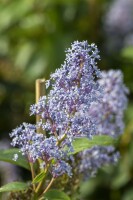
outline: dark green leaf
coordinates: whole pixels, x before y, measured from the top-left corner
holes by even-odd
[[[42,181],[46,174],[43,170],[42,172],[39,173],[34,179],[32,183],[35,184],[33,183],[37,183],[41,181]]]
[[[17,191],[25,190],[29,187],[28,186],[26,183],[20,182],[13,182],[9,183],[5,185],[0,188],[0,192],[4,192]]]
[[[97,145],[100,146],[106,146],[114,144],[117,140],[109,136],[103,135],[99,136],[94,136],[93,139],[83,138],[79,138],[75,139],[74,143],[73,141],[74,152],[71,154],[73,154],[77,153],[86,149],[92,148],[92,147]]]
[[[11,163],[22,167],[26,169],[30,170],[30,168],[28,162],[24,156],[22,156],[22,155],[19,151],[19,149],[15,148],[11,149],[5,150],[0,150],[0,161],[3,161]],[[14,154],[18,154],[18,159],[15,161],[13,160]]]
[[[47,200],[70,200],[70,199],[64,192],[57,190],[52,189],[54,190],[49,190],[49,191],[45,193],[44,197],[47,198],[49,199]]]

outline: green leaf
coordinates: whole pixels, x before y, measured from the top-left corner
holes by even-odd
[[[9,183],[5,185],[0,188],[0,192],[6,192],[15,191],[19,191],[26,190],[28,187],[27,183],[21,182],[13,182]]]
[[[127,190],[126,191],[122,196],[122,200],[133,200],[133,190],[131,185],[131,188]]]
[[[111,145],[115,143],[116,143],[117,140],[109,136],[103,135],[99,135],[101,136],[94,136],[93,139],[83,138],[79,138],[75,139],[74,143],[73,141],[74,152],[71,153],[73,154],[77,153],[86,149],[92,148],[92,147],[97,145],[100,146],[106,146]]]
[[[54,190],[49,190],[49,191],[45,193],[44,197],[47,198],[49,199],[47,200],[70,200],[70,199],[64,192],[57,190],[52,189]]]
[[[128,59],[129,59],[133,60],[133,47],[131,46],[127,47],[125,47],[122,51],[122,56]]]
[[[115,176],[111,183],[113,190],[114,188],[117,189],[126,185],[129,181],[131,177],[130,176],[128,172],[128,170],[126,173],[126,171],[122,173]]]
[[[28,162],[24,156],[23,157],[20,151],[19,153],[19,149],[15,148],[11,148],[13,149],[1,150],[0,151],[0,161],[3,161],[8,162],[12,164],[14,164],[18,166],[20,166],[28,170],[30,170],[30,167]],[[15,161],[13,160],[14,154],[18,154],[18,159]]]
[[[34,184],[42,181],[43,179],[46,175],[47,174],[43,171],[41,172],[34,178],[32,183]]]

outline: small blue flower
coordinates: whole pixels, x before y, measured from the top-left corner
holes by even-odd
[[[52,166],[52,174],[54,178],[55,178],[64,174],[66,174],[71,177],[72,175],[72,168],[69,164],[62,160],[59,160],[57,163]]]
[[[18,157],[18,154],[14,154],[13,160],[16,161],[17,161]]]

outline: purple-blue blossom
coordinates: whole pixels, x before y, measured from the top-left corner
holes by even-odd
[[[121,37],[126,35],[127,34],[131,33],[133,30],[133,23],[132,25],[133,15],[132,11],[133,9],[133,4],[132,0],[116,0],[111,4],[107,14],[106,13],[105,23],[107,32],[116,34],[118,36],[116,37],[121,36]],[[123,14],[124,12],[124,16]]]
[[[53,165],[51,171],[53,177],[55,178],[64,174],[69,174],[67,175],[71,177],[72,175],[72,168],[68,163],[63,160],[60,160],[54,164]]]
[[[133,45],[133,5],[133,1],[131,0],[114,0],[116,1],[111,1],[111,3],[103,19],[104,27],[105,31],[105,35],[107,36],[107,45],[108,50],[112,50],[113,52],[113,53],[117,51],[123,49],[121,48]]]
[[[68,160],[67,152],[69,152],[63,148],[65,147],[62,144],[58,145],[58,139],[53,136],[46,138],[46,136],[40,133],[39,134],[36,132],[36,128],[35,125],[24,123],[21,126],[13,130],[10,136],[12,139],[12,146],[17,146],[19,147],[22,154],[23,155],[27,156],[29,162],[34,162],[39,159],[40,159],[44,162],[43,163],[44,168],[47,164],[51,166],[51,173],[53,173],[55,177],[55,172],[52,172],[54,169],[54,171],[58,170],[58,174],[68,173],[69,176],[71,174],[70,169],[71,169],[69,165],[63,160]],[[15,154],[13,159],[16,161],[18,157],[18,156],[19,155]],[[66,169],[63,169],[63,166],[66,166]],[[59,172],[60,169],[62,169],[62,172]],[[57,167],[58,168],[56,170],[56,165]]]
[[[66,58],[64,64],[52,74],[50,75],[50,79],[46,81],[46,89],[49,88],[49,93],[41,97],[38,103],[30,106],[30,115],[41,115],[40,120],[36,125],[25,123],[13,130],[10,136],[12,139],[12,146],[18,146],[23,155],[27,156],[29,162],[36,162],[38,159],[41,160],[40,167],[42,169],[48,166],[48,170],[52,175],[55,178],[64,174],[72,175],[72,169],[69,163],[70,155],[69,153],[73,151],[72,143],[75,138],[80,137],[86,137],[91,138],[95,135],[107,134],[111,136],[117,136],[123,132],[124,125],[123,120],[123,113],[126,107],[128,90],[123,83],[123,77],[121,71],[117,70],[118,71],[111,70],[108,72],[101,72],[97,67],[97,62],[100,58],[97,46],[93,44],[89,45],[87,41],[79,42],[77,41],[71,44],[71,48],[66,50]],[[100,147],[96,146],[92,148],[80,153],[80,159],[79,173],[88,170],[90,176],[96,173],[97,169],[106,164],[114,163],[118,160],[119,154],[115,151],[113,147]],[[41,126],[43,133],[37,131]],[[14,160],[17,160],[17,155],[14,155]]]
[[[103,96],[102,101],[100,104],[96,103],[92,103],[89,112],[89,114],[93,116],[95,119],[97,123],[97,129],[96,134],[101,134],[99,135],[106,134],[115,137],[116,137],[123,133],[124,129],[124,123],[123,119],[124,115],[124,110],[126,109],[127,105],[127,98],[128,90],[124,84],[123,83],[123,75],[121,71],[119,70],[110,70],[107,72],[103,71],[102,73],[102,77],[103,78],[99,79],[99,83],[103,88]]]
[[[100,60],[99,52],[95,44],[88,45],[87,41],[80,42],[76,41],[77,42],[72,43],[71,48],[66,50],[66,58],[64,63],[61,68],[56,70],[55,73],[51,74],[50,79],[46,83],[46,87],[50,86],[50,91],[48,95],[40,98],[39,102],[35,105],[31,106],[31,114],[37,114],[41,115],[42,119],[45,119],[45,122],[40,122],[39,125],[50,134],[57,136],[61,136],[65,134],[71,140],[76,137],[80,137],[85,136],[90,137],[95,134],[96,128],[96,124],[92,117],[93,116],[88,115],[88,111],[93,101],[97,103],[101,101],[102,93],[102,88],[98,83],[97,79],[101,77],[101,73],[97,66],[97,60]]]
[[[20,149],[23,155],[27,155],[30,162],[35,162],[38,158],[44,160],[44,161],[48,161],[52,159],[52,158],[57,159],[61,159],[65,158],[66,154],[64,149],[64,152],[63,149],[57,145],[57,139],[53,136],[46,138],[46,136],[40,133],[38,134],[36,131],[35,126],[31,124],[23,123],[21,126],[13,130],[13,131],[10,135],[11,138],[12,136],[12,146],[18,146]]]
[[[103,166],[117,163],[118,160],[120,156],[119,152],[116,152],[114,147],[112,146],[102,147],[104,146],[95,146],[90,149],[84,150],[83,152],[79,153],[79,161],[80,159],[79,166],[79,172],[82,173],[84,178],[86,178],[90,177],[95,176],[99,168],[103,167]]]
[[[14,154],[13,160],[16,161],[18,158],[18,154]]]

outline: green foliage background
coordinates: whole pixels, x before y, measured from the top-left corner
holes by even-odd
[[[1,115],[0,120],[0,139],[7,137],[10,131],[24,121],[31,122],[35,122],[34,118],[29,117],[29,106],[35,102],[35,93],[34,88],[36,78],[44,78],[48,79],[50,73],[60,66],[63,62],[65,57],[65,49],[70,46],[70,43],[76,40],[88,40],[89,43],[96,43],[100,51],[101,59],[99,63],[99,68],[107,70],[112,68],[116,69],[120,69],[124,72],[125,84],[130,88],[129,102],[129,106],[126,112],[125,120],[126,124],[125,133],[121,138],[118,148],[121,153],[121,158],[119,164],[116,166],[103,169],[98,173],[97,177],[81,184],[81,196],[82,200],[133,200],[133,161],[132,157],[133,151],[133,85],[132,77],[133,71],[133,46],[127,48],[123,48],[115,53],[106,51],[107,47],[106,41],[107,37],[103,25],[105,14],[113,0],[27,0],[1,0],[0,3],[0,111]]]

